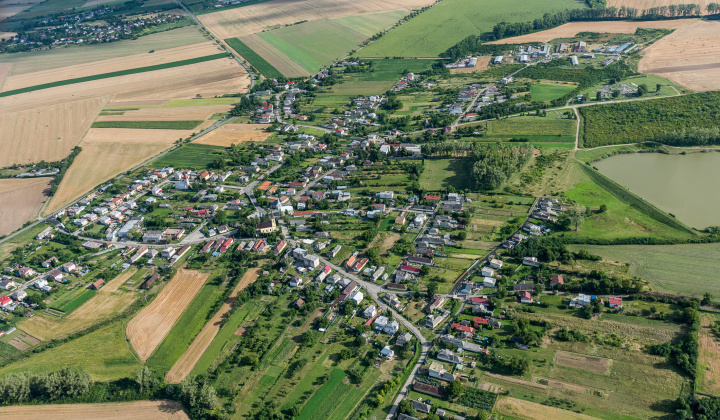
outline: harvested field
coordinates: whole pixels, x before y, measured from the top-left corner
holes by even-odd
[[[3,87],[3,91],[18,89],[48,83],[77,78],[143,67],[163,64],[212,55],[221,52],[220,48],[213,41],[206,41],[200,43],[157,51],[151,54],[147,52],[128,56],[96,61],[90,63],[76,64],[65,67],[8,76]]]
[[[104,115],[97,118],[96,121],[195,121],[206,120],[216,113],[226,113],[231,109],[231,105],[214,105],[212,106],[182,107],[170,108],[148,108],[137,110],[132,110],[124,111],[122,115]]]
[[[49,162],[62,160],[70,153],[71,149],[77,145],[109,98],[104,96],[95,98],[68,102],[66,97],[64,103],[46,106],[41,106],[41,101],[36,102],[36,108],[13,112],[12,107],[1,106],[11,101],[0,100],[0,131],[0,168],[17,163],[21,164],[34,163],[44,160]]]
[[[591,420],[596,418],[590,416],[569,411],[532,402],[509,397],[502,397],[497,401],[495,406],[498,412],[502,414],[525,420],[545,419],[564,420]]]
[[[7,420],[27,420],[51,418],[55,420],[93,420],[97,419],[116,420],[164,419],[171,420],[185,420],[189,418],[183,409],[180,403],[168,400],[158,401],[137,401],[125,403],[87,404],[38,405],[34,406],[13,406],[0,408],[0,417]]]
[[[583,22],[571,22],[552,29],[537,32],[520,36],[512,37],[490,42],[487,44],[519,44],[533,42],[548,42],[554,39],[561,38],[571,38],[581,32],[612,33],[621,33],[634,34],[637,28],[646,28],[651,29],[656,28],[675,29],[693,22],[698,19],[679,19],[677,20],[653,21],[636,22],[630,21]]]
[[[6,77],[11,69],[13,64],[9,63],[0,63],[0,90],[1,90],[4,84]],[[0,40],[2,37],[2,33],[0,33]]]
[[[58,319],[45,317],[38,315],[23,321],[17,325],[22,330],[44,340],[49,340],[66,336],[96,324],[114,316],[121,312],[126,308],[137,298],[138,294],[118,289],[138,270],[135,268],[130,268],[113,279],[95,293],[93,297],[65,318]]]
[[[720,21],[697,21],[691,24],[681,27],[671,34],[658,41],[642,52],[643,57],[639,63],[639,71],[643,73],[652,73],[666,78],[684,87],[697,91],[720,90],[720,80],[717,76],[720,65]]]
[[[42,206],[46,198],[44,191],[48,188],[51,178],[24,178],[0,179],[0,217],[0,236],[10,233],[21,227],[26,222],[35,218]]]
[[[281,26],[292,24],[301,21],[311,21],[321,19],[330,19],[367,13],[374,13],[398,10],[410,10],[433,4],[430,0],[392,0],[388,1],[374,0],[362,0],[358,1],[348,0],[319,0],[308,3],[289,0],[276,0],[263,3],[201,15],[197,17],[218,37],[224,39],[243,36]]]
[[[487,69],[490,63],[491,57],[480,57],[477,61],[475,67],[469,68],[458,68],[450,69],[450,73],[466,73],[478,71],[483,71]]]
[[[4,20],[21,12],[27,9],[40,2],[41,1],[35,0],[31,1],[23,0],[0,0],[0,21]]]
[[[611,365],[612,360],[610,359],[589,356],[581,354],[558,351],[555,356],[555,362],[559,365],[588,370],[603,373],[608,373]]]
[[[280,72],[287,77],[304,77],[309,75],[308,71],[298,64],[293,61],[282,52],[262,38],[256,34],[241,37],[242,42],[259,55]]]
[[[698,368],[697,391],[711,395],[720,396],[720,341],[709,328],[712,323],[716,321],[716,317],[706,314],[701,315],[701,327],[699,335],[699,349]]]
[[[89,0],[85,2],[82,7],[90,7],[104,4],[109,3],[115,1],[113,0]]]
[[[607,0],[607,7],[614,7],[619,9],[624,6],[638,9],[640,11],[648,8],[672,5],[685,4],[687,3],[683,0]],[[692,2],[699,5],[701,14],[706,14],[707,12],[706,6],[714,0],[699,0],[699,1]]]
[[[127,325],[126,332],[132,346],[142,361],[145,362],[165,337],[205,282],[209,276],[209,273],[180,269],[173,278],[163,289],[151,304],[141,310]]]
[[[222,321],[233,305],[237,293],[244,289],[256,281],[260,273],[260,270],[251,269],[246,272],[237,285],[231,294],[218,311],[210,320],[196,337],[182,356],[165,376],[165,380],[169,383],[178,383],[184,379],[193,369],[203,354],[210,345],[222,326]]]
[[[62,207],[103,182],[137,165],[168,148],[180,137],[186,137],[192,132],[181,130],[125,129],[90,129],[81,145],[83,149],[67,172],[46,210],[48,214]]]
[[[249,141],[263,141],[274,134],[264,130],[270,125],[264,124],[235,124],[229,123],[203,136],[193,143],[228,147],[233,144],[238,144]]]

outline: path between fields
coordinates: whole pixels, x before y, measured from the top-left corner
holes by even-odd
[[[260,269],[251,269],[246,272],[227,300],[223,304],[220,309],[204,327],[178,361],[173,366],[170,371],[166,374],[165,379],[167,383],[179,383],[190,373],[219,332],[222,326],[222,320],[231,309],[238,293],[256,281],[260,273]]]

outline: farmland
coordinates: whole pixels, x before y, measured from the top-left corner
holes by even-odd
[[[228,147],[234,144],[238,144],[249,141],[263,141],[272,136],[271,132],[265,131],[269,125],[259,124],[239,124],[229,123],[203,136],[193,143],[208,145]]]
[[[509,118],[483,123],[487,130],[487,136],[493,137],[504,136],[533,136],[542,133],[543,136],[553,136],[558,138],[554,141],[574,141],[577,120],[555,118],[555,114],[550,113],[547,117],[540,117],[524,116]]]
[[[561,85],[541,84],[533,84],[531,88],[531,96],[534,101],[551,101],[564,96],[574,90],[574,86]]]
[[[699,346],[698,375],[696,385],[698,392],[717,396],[720,395],[720,375],[718,338],[711,329],[714,323],[718,321],[717,317],[710,314],[703,314],[701,317],[701,328],[699,334]]]
[[[97,121],[92,124],[90,128],[107,128],[130,129],[146,129],[169,130],[190,130],[194,129],[203,122],[202,120],[196,121],[174,121],[170,120],[158,121],[129,121]]]
[[[48,178],[28,178],[26,179],[0,179],[0,202],[4,204],[0,208],[0,235],[5,235],[19,228],[26,222],[36,217],[45,199],[44,191],[48,188],[50,179]]]
[[[392,11],[375,13],[352,15],[334,19],[333,21],[349,29],[365,36],[370,37],[390,27],[402,18],[408,13],[405,9]]]
[[[304,77],[308,75],[307,71],[289,58],[275,47],[267,42],[257,34],[242,36],[242,39],[235,38],[227,39],[226,42],[245,58],[259,71],[263,74],[280,74],[289,77]]]
[[[262,74],[266,77],[273,78],[281,77],[283,73],[281,73],[256,52],[245,44],[244,42],[237,38],[230,38],[225,40],[228,45],[245,59]]]
[[[623,7],[631,7],[640,10],[655,7],[682,4],[682,1],[678,0],[663,0],[659,1],[653,0],[610,0],[606,3],[608,7],[614,7],[618,8]],[[706,7],[710,1],[706,0],[701,0],[696,2],[700,7],[700,11],[702,14],[706,13]]]
[[[183,167],[197,169],[206,169],[209,164],[215,161],[217,156],[222,153],[223,148],[218,146],[205,145],[199,144],[189,144],[174,150],[161,157],[153,162],[153,166],[160,167],[170,166],[177,167]]]
[[[680,27],[671,34],[661,39],[643,51],[643,57],[639,64],[639,72],[657,74],[687,88],[698,91],[720,90],[720,82],[716,76],[717,70],[720,65],[720,22],[714,21],[699,21]]]
[[[572,0],[553,1],[543,0],[531,3],[517,0],[501,3],[494,3],[488,0],[475,1],[471,0],[446,0],[401,25],[360,51],[358,55],[365,57],[384,57],[388,56],[411,57],[435,57],[468,36],[481,34],[490,31],[495,24],[502,21],[509,22],[525,22],[545,13],[572,8],[584,7],[583,3]]]
[[[162,341],[189,304],[191,300],[200,289],[210,274],[192,271],[181,268],[173,278],[163,289],[153,302],[142,310],[127,325],[127,335],[131,344],[142,361],[146,361]]]
[[[185,420],[189,418],[182,408],[181,404],[173,401],[162,400],[158,401],[137,401],[125,403],[90,404],[73,404],[30,406],[16,406],[0,408],[0,417],[10,420],[18,420],[32,418],[44,418],[51,417],[58,420],[92,420],[100,418],[111,420],[127,420],[149,418],[161,420]]]
[[[531,420],[543,418],[550,418],[560,420],[591,420],[596,418],[594,417],[576,413],[549,406],[510,397],[503,397],[498,400],[496,404],[496,409],[501,414],[524,420]]]

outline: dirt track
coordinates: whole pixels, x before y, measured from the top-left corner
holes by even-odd
[[[208,278],[210,274],[181,268],[173,278],[163,289],[151,304],[141,310],[128,324],[126,332],[132,346],[141,360],[145,362],[166,336]]]
[[[87,404],[62,404],[31,406],[13,406],[0,408],[0,417],[4,420],[95,420],[99,419],[108,420],[145,420],[149,419],[184,420],[190,419],[178,402],[166,400],[158,401],[139,401],[127,403]]]
[[[260,273],[260,270],[251,269],[246,272],[231,294],[229,299],[222,305],[220,309],[205,326],[191,344],[182,356],[165,376],[165,380],[169,383],[179,383],[189,374],[220,331],[222,320],[232,307],[234,299],[238,292],[244,289],[256,281]]]

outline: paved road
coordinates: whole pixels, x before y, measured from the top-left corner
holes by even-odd
[[[334,169],[331,170],[325,173],[321,173],[318,178],[315,179],[310,182],[301,190],[293,196],[294,201],[299,201],[304,194],[311,188],[318,184],[325,176],[332,174],[336,170]]]

